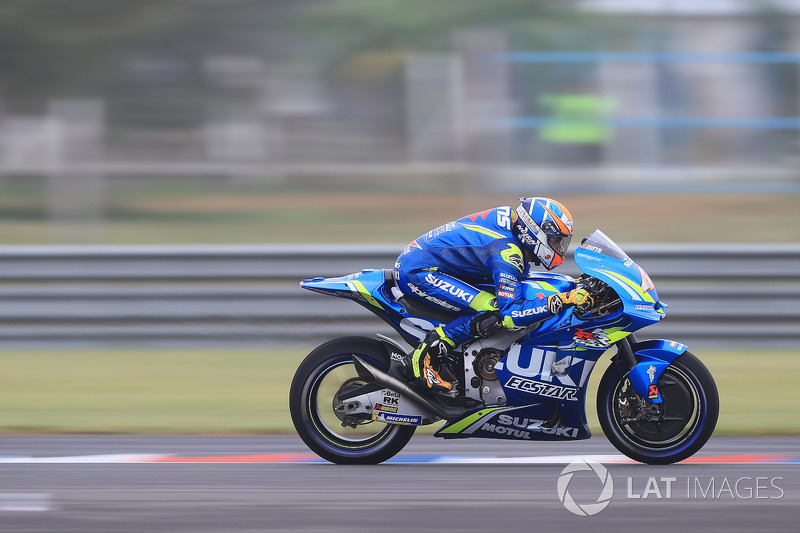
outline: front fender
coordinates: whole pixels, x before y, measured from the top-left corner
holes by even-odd
[[[639,362],[629,371],[629,379],[636,393],[650,402],[657,404],[663,401],[658,387],[658,383],[663,372],[670,364],[674,360],[687,350],[687,346],[675,341],[658,339],[642,341],[631,345],[632,350]]]

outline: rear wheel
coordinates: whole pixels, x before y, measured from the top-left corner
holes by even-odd
[[[297,369],[290,390],[289,401],[292,420],[299,435],[309,448],[323,458],[335,463],[346,464],[377,464],[394,456],[405,446],[414,434],[416,427],[387,424],[371,420],[344,418],[335,408],[341,403],[337,396],[341,390],[353,390],[366,383],[359,378],[354,366],[352,356],[356,355],[384,370],[389,369],[390,357],[381,341],[360,337],[348,337],[327,342],[311,352]]]
[[[719,407],[718,392],[712,376],[700,360],[687,351],[672,362],[664,371],[658,383],[663,402],[659,404],[653,404],[635,394],[628,378],[628,370],[616,365],[610,366],[605,373],[598,389],[597,407],[600,424],[611,443],[620,451],[632,459],[649,464],[669,464],[688,458],[702,448],[712,434],[717,422]]]

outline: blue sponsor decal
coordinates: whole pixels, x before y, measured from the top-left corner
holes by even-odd
[[[422,425],[422,417],[418,416],[404,415],[389,413],[381,411],[377,411],[373,413],[373,419],[376,420],[394,424],[411,425]]]

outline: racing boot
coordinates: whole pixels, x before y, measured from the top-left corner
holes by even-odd
[[[434,367],[434,364],[438,365],[449,357],[452,350],[455,346],[454,342],[445,336],[440,326],[429,333],[412,354],[405,359],[404,364],[407,374],[426,386],[429,391],[441,393],[452,393],[455,383],[445,380]]]

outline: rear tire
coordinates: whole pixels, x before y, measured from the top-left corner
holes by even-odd
[[[719,407],[718,391],[712,376],[700,360],[688,351],[678,357],[666,368],[659,381],[659,388],[663,400],[662,404],[653,404],[637,398],[627,377],[629,370],[617,365],[610,366],[602,377],[598,390],[597,408],[600,424],[609,441],[621,452],[634,460],[650,464],[670,464],[690,457],[704,446],[714,431],[718,417]],[[646,409],[653,411],[638,419],[634,419]]]
[[[311,352],[298,367],[290,388],[289,403],[293,423],[300,437],[311,450],[326,460],[340,464],[378,464],[392,457],[402,450],[414,434],[416,426],[393,425],[375,421],[364,421],[355,428],[349,426],[343,427],[333,408],[336,394],[342,386],[358,385],[359,381],[352,357],[356,355],[384,370],[389,370],[390,355],[381,341],[363,337],[347,337],[326,342]]]

